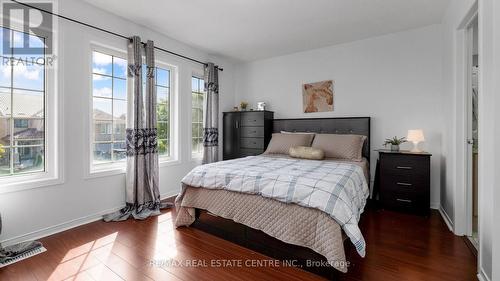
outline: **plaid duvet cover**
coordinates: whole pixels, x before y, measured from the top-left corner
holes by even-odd
[[[202,165],[195,168],[182,179],[183,186],[200,187],[210,189],[224,189],[230,191],[256,194],[286,203],[294,203],[305,207],[318,209],[326,213],[339,224],[355,246],[359,254],[363,257],[365,256],[365,242],[358,225],[359,218],[364,209],[369,193],[369,189],[362,168],[354,164],[343,162],[307,160],[302,159],[280,158],[265,156],[251,156],[248,157]],[[184,188],[179,197],[183,196]]]

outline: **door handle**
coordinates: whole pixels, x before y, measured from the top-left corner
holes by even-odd
[[[472,139],[467,139],[467,144],[472,144],[473,145],[474,144],[474,140]]]

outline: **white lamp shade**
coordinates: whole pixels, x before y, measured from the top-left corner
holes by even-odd
[[[407,141],[413,142],[416,143],[420,142],[425,141],[423,130],[419,129],[414,129],[416,130],[408,130]]]

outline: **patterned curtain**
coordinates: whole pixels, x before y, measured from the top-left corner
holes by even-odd
[[[146,75],[146,91],[143,95],[142,70],[142,46],[141,39],[137,36],[133,36],[128,45],[128,77],[127,81],[128,101],[126,138],[127,152],[126,195],[126,206],[119,211],[105,216],[104,221],[119,221],[126,220],[131,216],[136,219],[145,219],[150,216],[160,214],[160,209],[168,206],[160,202],[159,183],[159,170],[157,140],[155,71],[154,54],[154,41],[147,41],[145,49],[147,70]]]
[[[203,164],[218,162],[218,122],[219,98],[218,67],[212,63],[208,63],[205,67],[204,74],[204,83],[206,95],[204,101],[204,117],[203,122],[204,132],[203,145],[204,143],[203,160]]]

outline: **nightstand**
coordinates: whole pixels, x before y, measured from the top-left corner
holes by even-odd
[[[388,150],[377,150],[379,153],[379,160],[377,168],[378,181],[379,203],[382,208],[402,211],[422,215],[429,215],[430,207],[430,162],[431,154],[424,152],[418,153],[407,151],[401,151],[395,152]]]

